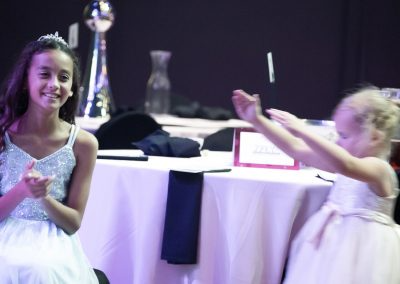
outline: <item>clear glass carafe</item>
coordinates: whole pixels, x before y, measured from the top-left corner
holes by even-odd
[[[150,53],[152,65],[152,71],[147,83],[146,91],[145,110],[148,113],[160,114],[164,114],[169,113],[170,107],[170,94],[171,84],[168,75],[168,65],[171,55],[171,51],[153,50]]]

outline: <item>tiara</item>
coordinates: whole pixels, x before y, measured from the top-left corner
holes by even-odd
[[[67,42],[61,37],[58,35],[58,31],[57,31],[53,34],[47,34],[43,36],[40,36],[37,41],[52,40],[53,40],[64,45],[68,46]]]

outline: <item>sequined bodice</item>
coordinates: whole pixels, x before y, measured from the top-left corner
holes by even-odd
[[[340,206],[345,211],[349,210],[358,209],[366,209],[382,213],[386,215],[392,216],[393,206],[398,193],[398,188],[394,189],[393,195],[388,197],[382,197],[378,196],[370,189],[366,183],[343,176],[339,175],[338,176],[328,198],[328,200]]]
[[[72,125],[70,137],[67,144],[53,153],[39,160],[35,159],[23,150],[11,142],[7,133],[5,139],[5,149],[0,155],[0,193],[3,195],[9,191],[18,182],[28,163],[33,160],[37,161],[34,168],[44,176],[55,176],[49,195],[61,202],[65,201],[67,194],[67,190],[71,175],[76,163],[75,157],[72,148],[78,128]],[[30,198],[25,198],[11,213],[12,217],[34,220],[46,220],[49,218],[38,200]]]

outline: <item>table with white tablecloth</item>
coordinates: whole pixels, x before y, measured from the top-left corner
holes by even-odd
[[[149,284],[159,283],[165,284],[194,283],[216,284],[255,283],[276,284],[280,282],[291,239],[310,215],[320,207],[328,194],[331,183],[325,181],[316,177],[317,172],[311,169],[289,170],[232,167],[230,172],[205,173],[204,176],[197,264],[189,265],[170,264],[160,258],[168,187],[168,174],[170,169],[189,168],[211,165],[215,167],[227,167],[226,158],[211,155],[203,157],[185,159],[161,157],[152,157],[145,161],[97,160],[92,182],[90,195],[81,228],[79,234],[85,251],[92,265],[104,271],[112,283]]]

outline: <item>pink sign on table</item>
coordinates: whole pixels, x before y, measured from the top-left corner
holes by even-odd
[[[286,154],[263,135],[252,128],[236,128],[234,138],[234,166],[250,167],[271,168],[283,169],[298,170],[299,168],[299,162]]]

